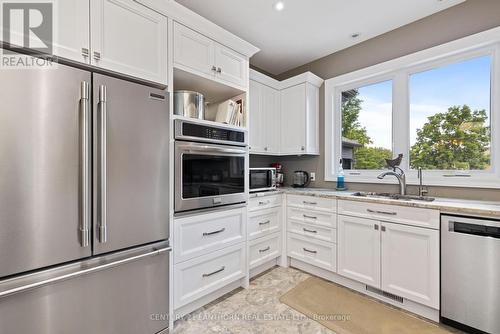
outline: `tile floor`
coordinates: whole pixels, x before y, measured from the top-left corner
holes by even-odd
[[[250,281],[250,289],[238,289],[194,312],[176,322],[173,334],[206,334],[210,333],[227,334],[266,334],[270,333],[277,334],[324,334],[335,333],[286,305],[281,303],[279,299],[283,294],[311,276],[307,273],[291,268],[276,267]]]

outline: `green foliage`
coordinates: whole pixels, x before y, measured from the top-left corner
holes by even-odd
[[[356,90],[349,90],[351,91],[344,92],[342,96],[342,136],[352,140],[356,140],[359,144],[364,145],[372,143],[370,138],[367,134],[366,128],[361,126],[358,120],[361,107],[362,100],[358,98],[359,92]]]
[[[386,167],[385,159],[392,159],[392,151],[388,149],[379,147],[360,147],[355,149],[355,157],[356,159],[354,169],[382,169]]]
[[[349,139],[357,141],[363,147],[358,147],[354,148],[354,156],[355,160],[354,167],[356,169],[382,169],[386,166],[385,159],[393,158],[391,150],[379,147],[368,147],[367,145],[373,143],[370,137],[368,136],[366,128],[361,125],[358,120],[361,109],[362,100],[358,98],[359,92],[356,90],[350,90],[342,94],[342,136]]]
[[[483,170],[488,168],[490,164],[489,144],[490,142],[490,128],[485,124],[488,118],[485,110],[478,110],[472,111],[467,105],[450,107],[447,112],[439,113],[429,117],[427,122],[422,128],[417,130],[417,142],[411,147],[410,158],[410,163],[412,168],[416,168],[421,167],[426,169],[445,170],[451,169],[474,170]]]

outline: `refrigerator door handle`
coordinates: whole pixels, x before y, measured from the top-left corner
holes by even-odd
[[[80,134],[81,154],[80,158],[81,174],[81,188],[82,194],[80,224],[81,246],[84,247],[88,247],[90,242],[90,160],[90,106],[89,102],[90,94],[90,86],[88,82],[82,81],[80,88],[81,92],[80,105]]]
[[[106,220],[107,216],[107,176],[106,178],[107,170],[107,119],[107,89],[105,85],[101,85],[99,88],[99,100],[98,107],[100,115],[100,170],[99,174],[100,186],[100,204],[98,230],[99,238],[99,243],[107,243],[107,224]]]
[[[0,298],[6,297],[15,294],[38,288],[51,284],[74,278],[115,267],[126,264],[130,262],[136,261],[147,257],[159,255],[166,252],[169,252],[173,249],[170,247],[164,247],[166,248],[156,249],[150,252],[115,261],[104,264],[65,274],[29,284],[14,288],[2,291],[0,291]]]

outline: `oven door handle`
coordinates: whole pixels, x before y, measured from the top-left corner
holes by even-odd
[[[244,155],[246,154],[246,150],[239,149],[225,148],[207,145],[198,145],[194,146],[188,145],[179,145],[178,147],[186,152],[190,153],[193,152],[203,152],[201,153],[214,152],[228,154],[233,154]]]

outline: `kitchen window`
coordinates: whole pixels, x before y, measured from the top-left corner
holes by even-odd
[[[367,170],[379,170],[384,168],[385,164],[385,159],[392,158],[392,81],[384,81],[356,88],[346,90],[341,93],[342,102],[342,163],[344,169]]]
[[[385,168],[385,158],[395,157],[401,152],[404,156],[401,165],[407,176],[408,184],[417,184],[417,168],[424,169],[424,183],[431,185],[486,187],[500,188],[500,28],[488,31],[387,62],[330,79],[325,82],[325,181],[335,181],[340,159],[342,158],[347,182],[394,183],[389,179],[379,180],[375,177]]]

